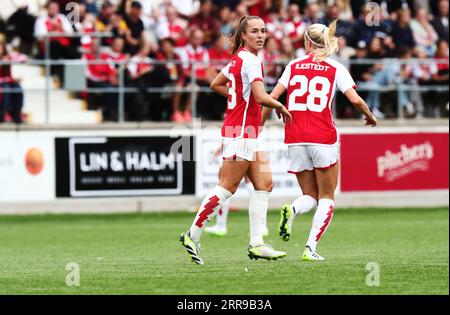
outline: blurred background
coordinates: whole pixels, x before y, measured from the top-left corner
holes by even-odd
[[[268,33],[266,44],[259,56],[265,65],[265,85],[270,92],[288,62],[305,54],[303,36],[307,26],[314,23],[328,24],[338,18],[339,51],[334,57],[348,67],[358,86],[358,91],[381,122],[378,128],[372,129],[363,128],[362,117],[339,92],[334,100],[333,113],[342,136],[340,197],[345,205],[403,206],[412,205],[448,205],[448,120],[449,106],[448,73],[449,66],[448,1],[406,0],[401,1],[327,0],[229,0],[122,0],[47,1],[41,0],[0,0],[0,179],[0,211],[46,211],[52,208],[69,212],[80,199],[88,203],[85,209],[92,209],[92,198],[127,197],[109,203],[105,210],[178,209],[195,206],[201,196],[216,180],[219,161],[212,156],[220,144],[219,131],[198,133],[192,123],[198,117],[202,122],[200,129],[221,126],[227,100],[209,90],[209,84],[230,58],[226,36],[232,34],[239,18],[245,15],[258,15],[265,20]],[[283,129],[274,116],[270,123],[271,156],[274,163],[274,206],[299,193],[295,183],[285,172],[286,151],[282,143]],[[189,154],[196,161],[182,162],[169,149],[176,139],[192,145]],[[187,197],[175,204],[167,196]],[[18,202],[32,202],[32,207],[17,206]],[[37,201],[51,202],[38,207]],[[184,128],[174,136],[175,127]]]

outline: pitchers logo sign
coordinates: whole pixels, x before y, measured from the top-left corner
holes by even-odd
[[[377,157],[377,171],[378,177],[383,178],[387,181],[391,182],[397,179],[417,171],[426,171],[430,168],[429,161],[433,158],[434,152],[434,147],[428,142],[427,142],[409,147],[403,143],[398,152],[392,152],[389,150],[385,151],[385,155]]]
[[[341,134],[341,192],[364,191],[426,190],[437,189],[449,189],[449,143],[448,132],[418,132],[416,133],[355,134]]]

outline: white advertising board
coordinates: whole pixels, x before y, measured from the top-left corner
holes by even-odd
[[[53,138],[50,133],[34,131],[32,132],[24,132],[2,131],[0,134],[0,202],[25,201],[46,201],[55,199],[55,193],[54,147]]]
[[[215,152],[221,148],[221,143],[220,129],[216,128],[205,128],[196,136],[196,196],[200,198],[204,196],[217,184],[218,178],[218,174],[222,161],[221,151],[215,156]],[[268,128],[260,135],[264,136],[269,154],[270,164],[273,181],[273,190],[271,196],[280,197],[290,197],[299,195],[301,192],[294,175],[287,173],[288,163],[288,154],[287,147],[284,143],[284,129],[277,127],[272,128]],[[248,191],[245,187],[243,181],[240,187],[235,194],[236,197],[248,197]]]

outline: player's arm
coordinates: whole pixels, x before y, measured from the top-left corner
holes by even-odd
[[[270,98],[271,97],[276,100],[278,100],[281,95],[286,91],[286,89],[282,84],[278,83],[270,94]],[[262,124],[263,126],[269,117],[272,111],[272,108],[264,107],[262,111]],[[279,111],[276,111],[278,118],[281,118]]]
[[[377,125],[377,121],[376,118],[371,112],[369,108],[365,102],[358,94],[354,88],[351,88],[347,90],[344,94],[351,103],[356,108],[365,116],[366,124],[367,125],[373,126],[373,127]]]
[[[289,123],[291,121],[292,117],[288,110],[278,101],[274,99],[268,94],[266,93],[263,82],[259,80],[256,80],[251,83],[251,87],[252,93],[257,103],[269,108],[273,108],[277,110],[282,116],[285,123]]]
[[[228,97],[228,84],[229,80],[221,71],[215,78],[211,84],[210,83],[210,88],[220,95],[226,97]]]

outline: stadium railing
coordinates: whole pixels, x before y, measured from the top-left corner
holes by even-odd
[[[90,64],[111,64],[113,61],[93,60],[82,60],[84,59],[70,60],[63,59],[55,60],[47,59],[31,59],[26,62],[14,61],[0,61],[0,65],[8,65],[23,64],[37,66],[43,66],[45,70],[45,85],[44,89],[22,89],[25,91],[45,91],[45,115],[46,119],[45,123],[49,124],[50,102],[50,92],[55,91],[67,90],[71,92],[103,93],[108,92],[118,93],[118,122],[125,122],[125,93],[137,93],[139,88],[125,87],[125,75],[128,62],[114,62],[118,70],[118,83],[117,87],[111,88],[89,88],[76,89],[54,88],[50,87],[51,77],[50,70],[51,66],[58,65],[66,66],[71,65],[86,67]],[[409,91],[426,92],[431,91],[442,92],[449,91],[448,85],[429,85],[405,84],[401,82],[384,86],[366,86],[358,87],[358,91],[364,91],[397,92],[397,118],[403,118],[403,111],[399,104],[400,96],[401,91]],[[406,65],[414,66],[427,65],[434,65],[446,62],[432,59],[351,59],[341,60],[346,66],[353,64],[372,64],[381,63],[385,65],[393,64],[397,66]],[[161,88],[149,87],[145,91],[149,93],[191,93],[192,116],[197,118],[197,107],[198,93],[205,92],[212,92],[209,87],[196,87],[198,88],[165,86]],[[192,67],[192,71],[191,84],[194,85],[197,80],[196,75],[196,69],[200,66],[205,66],[204,62],[198,62],[190,61],[189,63]],[[17,93],[22,92],[22,90],[14,88],[5,88],[0,92],[5,93]],[[223,61],[210,60],[208,67],[219,64],[223,64]],[[166,63],[152,59],[151,65],[163,65]],[[184,64],[180,61],[170,61],[175,64]],[[277,65],[285,66],[286,63],[276,62]]]

